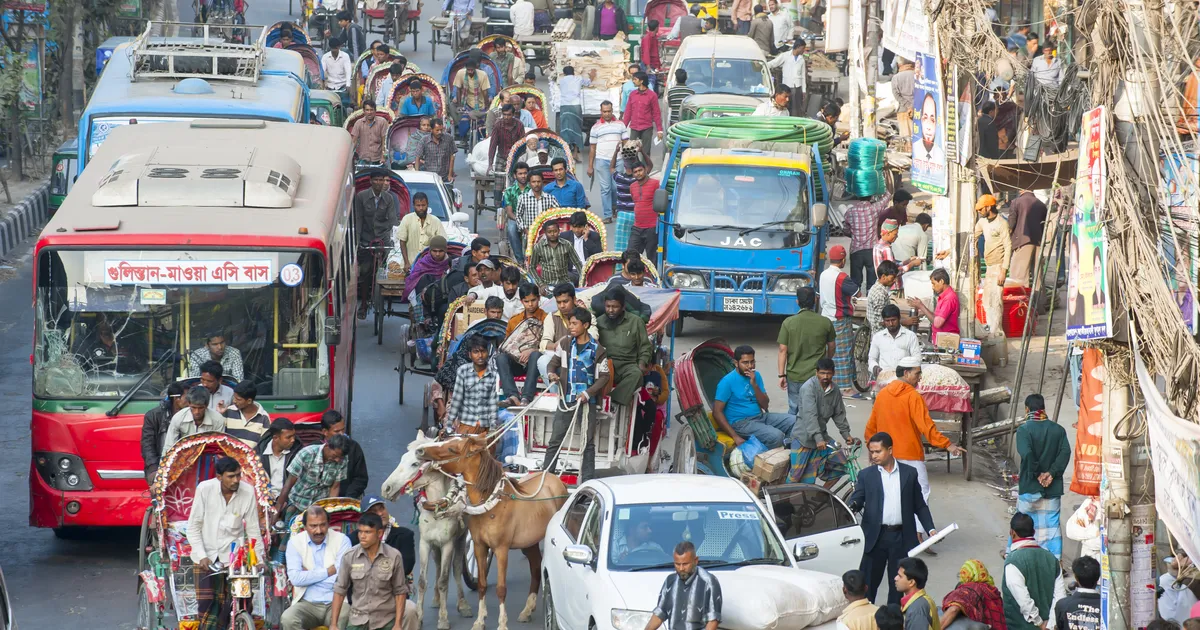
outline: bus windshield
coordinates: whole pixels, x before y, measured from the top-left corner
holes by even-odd
[[[687,86],[693,89],[696,94],[719,93],[750,95],[768,95],[770,91],[764,70],[766,65],[760,60],[744,59],[695,58],[684,60],[679,67],[687,72],[688,80]]]
[[[92,117],[89,133],[87,158],[91,159],[104,141],[115,128],[128,125],[131,119],[137,120],[137,124],[147,124],[169,122],[190,122],[196,118],[192,116],[118,116],[114,117]]]
[[[750,166],[701,164],[685,167],[676,191],[683,197],[675,205],[676,223],[691,228],[719,225],[729,225],[737,227],[755,228],[774,223],[779,230],[803,231],[807,226],[809,209],[806,172],[796,169]]]
[[[304,398],[325,396],[329,389],[329,361],[324,345],[326,302],[323,258],[317,252],[176,250],[149,251],[73,250],[41,251],[37,263],[34,395],[47,398],[119,398],[136,388],[135,399],[157,399],[172,380],[199,375],[200,363],[212,357],[208,340],[223,337],[226,375],[255,385],[261,398]],[[232,364],[238,364],[243,376],[239,379]]]

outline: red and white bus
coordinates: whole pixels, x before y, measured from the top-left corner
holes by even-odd
[[[35,248],[32,449],[30,476],[30,524],[64,533],[77,526],[137,526],[149,503],[140,443],[144,414],[161,403],[168,383],[198,375],[196,352],[204,353],[209,337],[221,336],[241,356],[242,378],[256,384],[259,401],[272,418],[286,417],[298,423],[315,423],[328,408],[339,409],[349,420],[352,394],[357,266],[351,206],[354,192],[351,140],[343,129],[263,121],[207,119],[203,121],[126,126],[113,131],[39,238]]]

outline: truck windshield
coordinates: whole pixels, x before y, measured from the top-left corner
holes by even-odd
[[[329,356],[323,344],[325,309],[323,258],[317,252],[175,250],[171,251],[49,250],[39,253],[35,299],[36,334],[34,360],[34,395],[49,398],[120,398],[153,371],[134,396],[138,399],[156,399],[170,382],[183,377],[199,375],[200,362],[221,355],[226,375],[255,384],[261,398],[309,398],[329,393]]]
[[[802,170],[773,167],[699,164],[685,167],[676,189],[680,199],[674,205],[676,214],[674,222],[685,227],[696,228],[717,225],[728,225],[747,228],[758,228],[770,223],[778,224],[773,229],[800,231],[807,228],[808,213],[807,174]]]
[[[761,61],[748,59],[729,59],[696,58],[684,60],[679,67],[686,71],[688,76],[687,86],[693,89],[697,94],[712,93],[723,93],[749,95],[767,95],[770,91],[764,79],[765,64]]]

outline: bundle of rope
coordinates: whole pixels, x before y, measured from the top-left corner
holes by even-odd
[[[799,143],[818,146],[824,170],[827,175],[831,172],[831,162],[829,158],[833,145],[833,131],[826,123],[809,118],[745,116],[696,119],[677,123],[669,128],[666,135],[668,143],[667,150],[668,155],[679,141],[701,138],[769,143]],[[673,192],[678,169],[677,165],[665,177],[667,190]],[[818,197],[822,194],[819,179],[813,179]]]
[[[845,172],[845,183],[847,195],[859,198],[866,198],[881,194],[887,189],[883,175],[883,168],[886,162],[887,143],[873,138],[858,138],[851,141],[848,148],[847,165]]]

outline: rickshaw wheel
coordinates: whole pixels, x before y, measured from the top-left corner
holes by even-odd
[[[399,406],[404,404],[404,388],[406,367],[405,364],[405,355],[402,354],[400,358],[397,370],[399,373],[398,401]]]
[[[249,612],[242,611],[234,618],[232,626],[234,630],[254,630],[256,629],[253,618]]]
[[[431,426],[430,422],[432,391],[431,384],[426,384],[423,389],[423,407],[422,411],[420,429],[422,432],[426,432]]]
[[[671,323],[672,329],[672,335],[677,337],[682,335],[684,330],[684,317],[681,312],[678,317]]]
[[[139,579],[137,590],[137,616],[135,627],[141,630],[156,630],[162,626],[157,606],[153,603],[149,601],[145,583]]]
[[[464,583],[468,589],[477,592],[478,587],[477,572],[478,567],[474,553],[474,542],[469,531],[464,533],[465,539],[464,549],[465,559],[462,570]],[[487,560],[487,566],[483,568],[486,573],[490,568],[490,563],[495,553],[489,550]]]
[[[696,464],[697,454],[694,435],[690,426],[683,422],[680,428],[680,432],[676,439],[672,468],[672,472],[683,474],[693,474],[698,472]]]
[[[152,515],[152,508],[147,508],[142,522],[139,541],[138,569],[139,573],[147,568],[147,550],[151,543],[150,536],[150,523]]]
[[[852,349],[852,356],[855,368],[853,379],[853,384],[856,390],[862,393],[869,391],[871,378],[869,363],[870,335],[870,327],[866,323],[856,329]]]

